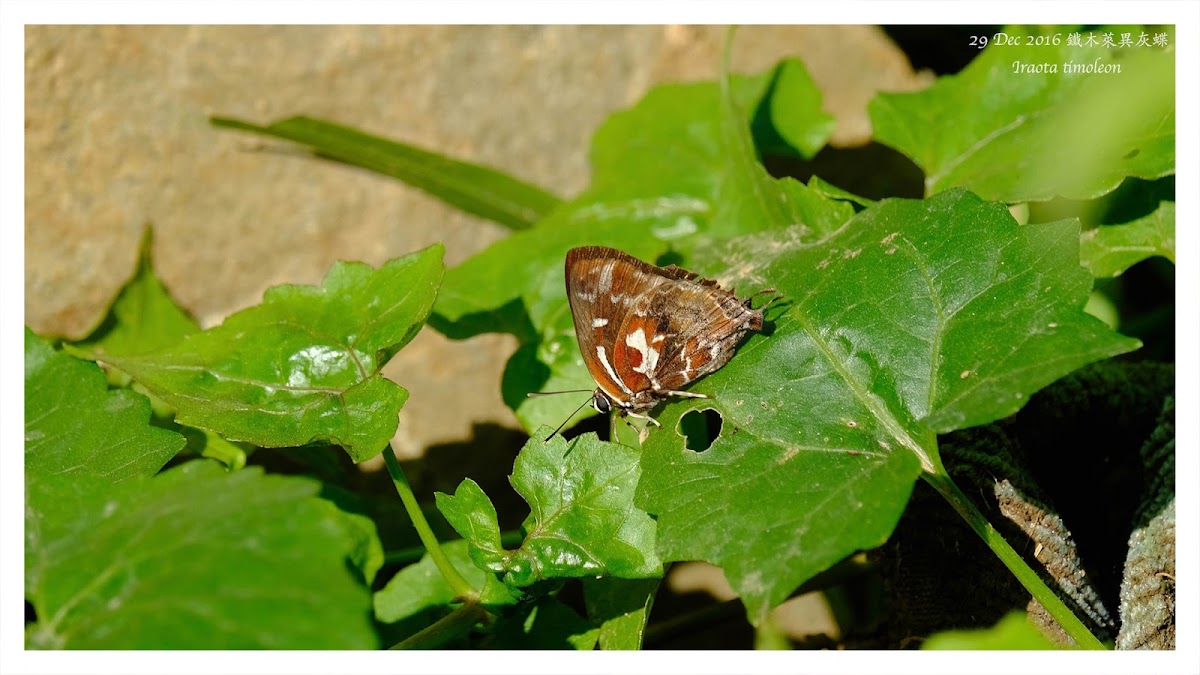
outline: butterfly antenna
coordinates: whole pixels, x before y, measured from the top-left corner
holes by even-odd
[[[579,389],[575,390],[566,390],[546,392],[531,392],[527,393],[527,397],[533,397],[553,395],[568,393],[592,392],[594,390],[588,389]]]
[[[544,439],[544,443],[549,441],[554,435],[558,434],[573,417],[589,403],[592,402],[590,398],[584,401],[570,416],[563,421],[557,429]],[[551,392],[554,393],[568,393],[566,392]],[[579,391],[591,391],[589,390],[576,390]],[[531,397],[534,394],[530,394]]]
[[[783,294],[776,294],[758,307],[758,311],[762,311],[777,301],[783,298]],[[772,287],[763,289],[753,294],[745,300],[748,304],[753,298],[770,293],[777,293],[777,289]]]

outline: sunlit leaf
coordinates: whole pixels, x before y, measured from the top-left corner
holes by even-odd
[[[361,461],[377,455],[395,433],[398,412],[408,392],[380,375],[381,367],[420,330],[434,300],[442,272],[441,245],[385,263],[378,271],[363,263],[336,263],[320,287],[288,285],[268,289],[261,304],[233,315],[218,327],[188,336],[176,345],[138,356],[97,355],[126,372],[177,411],[178,422],[214,431],[226,438],[274,448],[324,442],[342,445],[354,460]]]
[[[923,92],[879,94],[868,106],[876,139],[906,154],[925,171],[927,196],[952,187],[965,187],[987,199],[1015,202],[1044,200],[1059,196],[1088,200],[1115,189],[1126,177],[1157,178],[1175,172],[1175,48],[1154,46],[1122,48],[1086,43],[1070,45],[1068,32],[1056,31],[1044,34],[1017,27],[1004,30],[1018,44],[991,44],[959,74],[943,77]],[[1084,31],[1080,39],[1100,38],[1106,31]]]
[[[115,486],[106,479],[62,475],[33,480],[27,485],[26,518],[27,595],[37,612],[38,622],[26,630],[28,647],[62,649],[366,649],[378,645],[370,620],[370,593],[346,564],[353,545],[340,516],[315,496],[319,485],[306,479],[265,476],[256,467],[228,473],[215,463],[199,459],[152,478],[131,480]]]
[[[1153,256],[1161,256],[1175,262],[1175,204],[1171,202],[1161,202],[1158,209],[1145,217],[1123,224],[1102,226],[1085,231],[1081,237],[1081,262],[1097,277],[1110,277],[1117,276],[1136,263]]]
[[[499,530],[493,505],[473,481],[465,480],[454,495],[437,494],[438,507],[453,527],[469,542],[471,559],[480,567],[505,574],[505,582],[518,587],[553,578],[611,575],[624,578],[644,578],[661,576],[662,564],[654,555],[655,522],[644,512],[633,505],[633,495],[640,474],[636,449],[600,441],[591,433],[566,442],[560,435],[543,442],[551,430],[544,427],[526,444],[516,460],[511,481],[517,492],[530,504],[531,514],[526,524],[527,535],[517,550],[505,551],[499,548]]]
[[[936,434],[1003,418],[1019,409],[1033,392],[1086,363],[1134,349],[1138,342],[1118,335],[1081,310],[1091,288],[1091,277],[1078,263],[1078,223],[1068,222],[1019,226],[1002,204],[984,202],[967,192],[952,191],[924,201],[886,200],[858,215],[839,232],[815,246],[798,243],[783,230],[747,237],[710,254],[741,272],[740,283],[773,285],[785,298],[767,313],[767,330],[750,338],[728,365],[690,388],[712,398],[669,403],[644,447],[638,504],[657,517],[659,550],[666,560],[702,559],[721,566],[756,621],[803,581],[857,550],[882,544],[898,520],[918,472],[938,467]],[[676,428],[686,410],[712,408],[724,418],[721,434],[706,451],[687,450]]]

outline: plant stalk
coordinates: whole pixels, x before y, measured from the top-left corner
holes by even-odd
[[[466,603],[417,633],[389,648],[393,650],[424,649],[432,649],[443,645],[458,636],[463,634],[480,621],[485,619],[489,616],[487,611],[473,601]]]
[[[403,504],[424,546],[445,580],[457,596],[472,605],[480,593],[461,576],[446,556],[423,513],[390,444],[383,453],[386,465]]]
[[[1062,601],[1025,562],[958,487],[945,473],[933,474],[926,472],[921,476],[947,500],[1028,591],[1036,598],[1080,648],[1102,650],[1107,649]]]

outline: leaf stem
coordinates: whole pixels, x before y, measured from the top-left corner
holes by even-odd
[[[480,621],[487,619],[489,615],[487,611],[471,600],[415,634],[392,646],[390,650],[425,649],[432,649],[443,645],[459,635],[463,634]]]
[[[472,604],[478,598],[479,592],[459,574],[445,554],[419,506],[400,464],[390,444],[383,451],[386,465],[403,504],[424,546],[445,580],[457,596]]]
[[[1043,606],[1080,648],[1102,650],[1106,648],[1027,564],[1005,540],[946,473],[933,474],[926,472],[921,476],[944,497],[967,522],[1019,581]]]

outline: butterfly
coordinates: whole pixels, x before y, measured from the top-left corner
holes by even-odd
[[[569,250],[565,263],[566,288],[578,343],[585,365],[597,385],[591,403],[599,413],[616,410],[619,415],[643,418],[659,427],[659,423],[643,413],[669,397],[707,398],[702,394],[685,391],[683,387],[727,364],[744,335],[763,329],[763,310],[751,308],[751,298],[740,299],[714,281],[672,265],[658,268],[611,247],[587,246]]]

